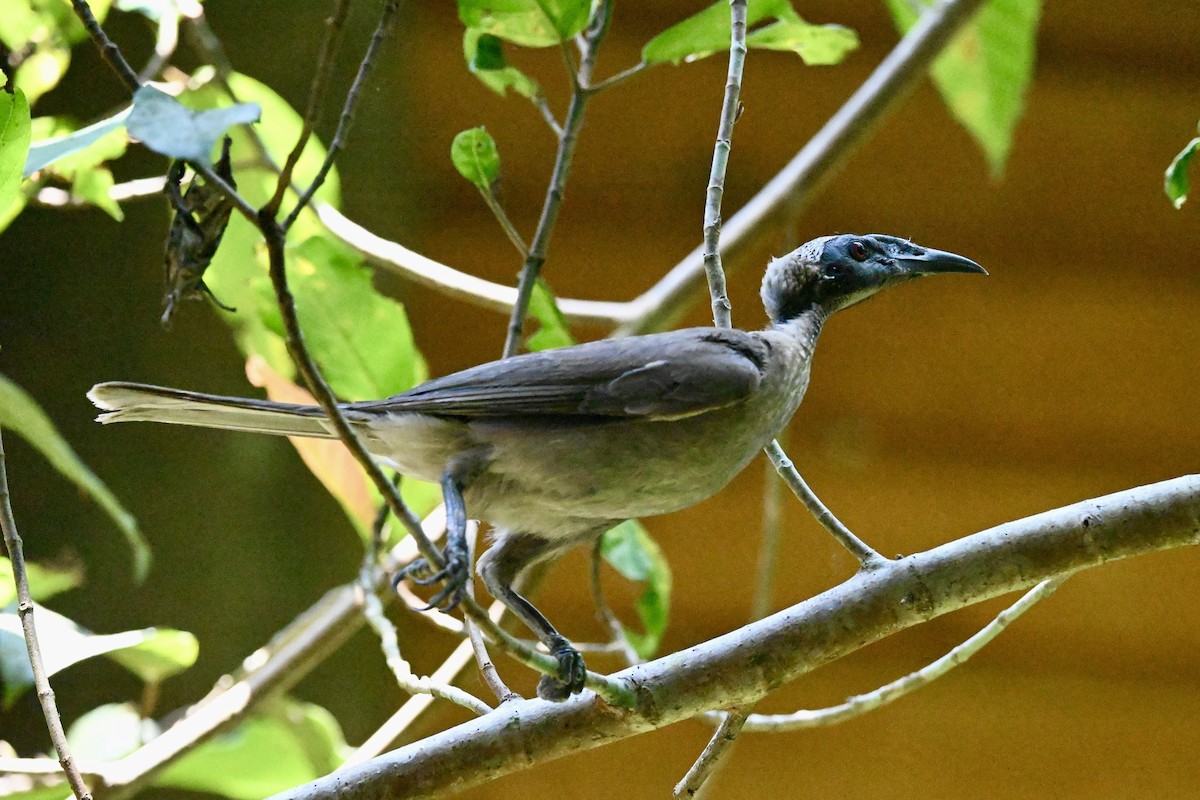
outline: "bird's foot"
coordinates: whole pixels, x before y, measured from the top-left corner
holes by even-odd
[[[457,546],[452,540],[447,545],[442,554],[444,566],[436,571],[425,558],[418,558],[399,571],[393,581],[393,586],[408,578],[414,585],[427,586],[442,582],[443,586],[430,600],[428,605],[421,610],[437,609],[443,612],[449,612],[459,604],[465,592],[465,588],[470,575],[470,564],[466,548]]]
[[[565,638],[558,636],[550,642],[550,655],[556,659],[558,666],[556,675],[542,675],[537,687],[537,695],[542,699],[554,702],[566,701],[570,696],[583,690],[586,678],[586,666],[582,655]]]

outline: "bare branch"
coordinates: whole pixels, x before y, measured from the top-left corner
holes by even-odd
[[[748,710],[739,709],[721,714],[719,725],[708,743],[697,760],[673,789],[673,797],[679,800],[698,796],[708,780],[731,751],[748,717]]]
[[[17,594],[17,610],[24,636],[36,692],[54,748],[58,754],[59,762],[76,797],[80,800],[92,800],[92,795],[74,761],[57,707],[55,696],[43,661],[34,619],[34,604],[29,587],[21,540],[12,510],[7,479],[6,461],[2,438],[0,438],[0,526],[11,565]]]
[[[334,67],[351,0],[335,0],[332,14],[325,21],[325,34],[320,47],[314,76],[310,87],[308,104],[305,113],[301,132],[294,147],[288,156],[279,174],[275,192],[265,207],[274,215],[278,210],[285,194],[291,184],[292,174],[312,134],[323,109],[326,90]]]
[[[71,0],[74,11],[99,49],[103,59],[124,82],[131,93],[140,88],[141,84],[137,75],[122,54],[119,47],[108,38],[85,0]]]
[[[955,610],[1107,562],[1164,549],[1200,544],[1200,476],[1193,475],[1109,495],[1005,524],[857,574],[839,586],[760,621],[684,651],[617,673],[613,678],[637,684],[637,706],[617,712],[588,693],[559,704],[533,700],[506,704],[492,713],[278,796],[294,800],[437,797],[569,754],[678,722],[706,710],[746,705],[787,682],[883,638]]]
[[[749,732],[782,732],[836,724],[875,710],[927,685],[968,660],[997,636],[1012,622],[1041,600],[1049,596],[1066,580],[1065,576],[1044,581],[1037,585],[971,637],[925,667],[868,693],[850,698],[842,704],[815,710],[802,710],[790,714],[770,715],[754,714],[749,717],[744,729]]]
[[[335,134],[328,148],[325,160],[309,187],[304,192],[282,225],[284,231],[288,230],[322,184],[331,169],[338,154],[344,146],[352,124],[359,99],[374,67],[374,62],[380,48],[390,33],[399,4],[399,0],[387,0],[383,6],[378,23],[362,59],[345,101]]]

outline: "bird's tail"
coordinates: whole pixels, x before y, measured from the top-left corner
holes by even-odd
[[[324,414],[319,407],[280,403],[263,400],[212,395],[150,385],[124,382],[109,382],[95,385],[87,396],[103,412],[96,419],[101,423],[145,421],[281,435],[326,438],[335,438],[328,428]]]

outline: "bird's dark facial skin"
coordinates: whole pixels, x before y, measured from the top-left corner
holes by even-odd
[[[986,274],[985,270],[973,261],[951,253],[922,247],[902,238],[877,234],[861,235],[844,234],[814,240],[772,264],[764,278],[763,301],[773,321],[777,323],[793,318],[807,309],[819,309],[826,315],[858,302],[889,286],[923,275],[947,272],[970,272]]]

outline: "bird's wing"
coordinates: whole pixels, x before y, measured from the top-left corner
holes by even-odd
[[[419,412],[448,417],[498,417],[535,416],[577,418],[623,418],[668,419],[694,415],[743,401],[758,388],[770,349],[756,334],[735,330],[695,328],[625,339],[604,340],[571,347],[522,355],[472,368],[428,382],[405,393],[383,400],[349,405],[351,410],[369,413]]]

